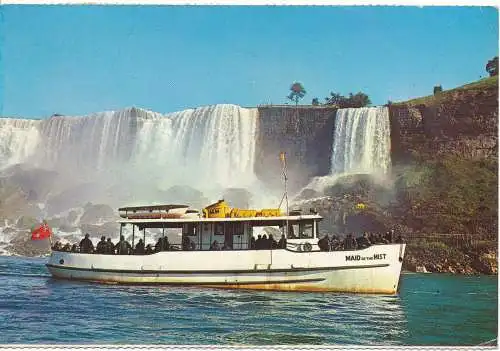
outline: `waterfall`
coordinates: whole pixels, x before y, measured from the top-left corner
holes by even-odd
[[[216,185],[223,187],[246,187],[256,180],[253,169],[254,162],[257,113],[257,109],[248,109],[233,105],[217,105],[182,111],[164,116],[156,116],[144,122],[143,126],[137,136],[137,140],[132,157],[132,163],[142,173],[153,175],[161,181],[179,185],[188,185],[198,188],[205,188]]]
[[[370,174],[385,177],[391,165],[390,152],[390,122],[388,107],[366,107],[362,108],[353,108],[339,109],[336,114],[333,137],[330,175],[312,178],[311,182],[296,194],[298,200],[307,188],[320,193],[324,192],[325,188],[333,186],[340,178],[350,174]]]
[[[34,153],[40,139],[40,135],[38,127],[41,121],[32,120],[5,118],[0,118],[0,169],[16,164],[21,163]]]
[[[102,112],[80,117],[54,116],[43,121],[0,118],[0,170],[19,163],[23,165],[53,170],[65,178],[62,188],[69,188],[79,183],[95,183],[106,187],[115,186],[115,192],[123,192],[119,185],[125,185],[127,190],[137,188],[128,194],[138,201],[147,201],[148,194],[157,194],[159,190],[165,190],[175,185],[186,185],[203,192],[217,189],[217,198],[222,195],[220,190],[229,187],[249,188],[256,180],[253,170],[258,110],[254,108],[244,108],[234,105],[213,105],[164,115],[159,113],[133,108],[117,111]]]
[[[388,107],[374,107],[366,108],[353,108],[339,109],[336,115],[331,162],[331,174],[336,175],[346,173],[387,173],[390,166],[390,125]]]

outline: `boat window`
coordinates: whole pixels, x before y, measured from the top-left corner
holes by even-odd
[[[183,236],[187,235],[188,236],[197,236],[197,224],[195,223],[187,223],[189,224],[184,224],[183,229]]]
[[[224,223],[215,223],[214,226],[214,235],[224,235]]]
[[[297,223],[289,222],[289,227],[287,239],[306,239],[313,238],[314,229],[314,222],[310,221],[311,222],[303,222]]]
[[[289,223],[288,225],[289,227],[287,239],[295,239],[299,238],[299,226],[300,225],[296,224]]]
[[[313,238],[313,222],[304,222],[300,223],[300,239],[311,238]]]
[[[244,223],[236,222],[238,223],[227,223],[226,226],[226,232],[230,233],[232,235],[243,235],[244,233]]]

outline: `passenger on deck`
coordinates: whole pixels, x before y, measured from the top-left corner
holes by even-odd
[[[398,243],[402,244],[403,242],[404,244],[404,241],[401,235],[402,234],[399,234],[395,242]]]
[[[62,249],[62,251],[67,252],[71,252],[71,247],[70,243],[66,243]]]
[[[250,248],[251,250],[255,250],[256,248],[256,241],[254,237],[252,236],[250,240]]]
[[[372,244],[371,243],[368,237],[368,234],[365,232],[362,237],[357,238],[358,247],[359,249],[363,249],[368,247]]]
[[[281,249],[285,249],[286,247],[286,238],[284,234],[283,233],[278,243],[278,247]]]
[[[344,249],[347,250],[355,250],[357,247],[357,245],[352,233],[349,233],[344,240]]]
[[[337,236],[335,235],[333,235],[330,241],[330,251],[333,251],[342,250],[341,243],[341,242]]]
[[[80,252],[83,253],[91,253],[94,251],[94,247],[92,242],[89,238],[89,234],[87,233],[86,232],[84,239],[82,239],[79,246],[80,246]]]
[[[330,251],[329,239],[328,235],[326,235],[317,242],[319,243],[317,243],[321,251]]]
[[[102,236],[101,239],[96,246],[96,253],[100,254],[104,254],[106,253],[107,245],[105,236]]]
[[[142,239],[139,239],[139,242],[136,244],[134,254],[139,255],[143,255],[145,252],[145,247],[144,243]]]
[[[71,252],[76,253],[78,253],[79,252],[79,248],[77,244],[73,244],[71,248]]]
[[[151,244],[149,244],[146,246],[145,253],[146,255],[153,254],[154,252],[153,248]]]
[[[272,235],[273,234],[269,234],[268,243],[268,248],[271,249],[276,249],[278,247],[277,243],[274,239]]]
[[[159,239],[158,237],[157,243],[155,245],[155,252],[159,252],[162,251],[163,242],[163,238],[161,236]]]
[[[388,244],[389,242],[386,238],[379,233],[377,236],[377,241],[382,244]]]
[[[111,238],[108,238],[106,242],[106,248],[105,246],[106,252],[105,250],[106,254],[115,254],[115,246],[111,240]]]
[[[210,251],[211,250],[217,251],[220,250],[219,243],[215,240],[214,240],[211,245],[210,247]]]
[[[256,250],[260,250],[262,247],[262,235],[259,234],[255,243],[255,248]]]
[[[188,236],[184,236],[182,240],[182,248],[185,252],[186,251],[192,250],[192,244],[190,238]]]
[[[388,242],[386,243],[392,243],[393,241],[392,235],[391,232],[387,231],[389,232],[386,232],[384,239]]]
[[[129,242],[125,240],[123,235],[121,236],[120,237],[120,241],[116,244],[115,248],[118,255],[127,255],[131,253],[131,250],[132,248]]]
[[[57,251],[61,251],[62,247],[62,243],[61,245],[60,241],[56,241],[52,247],[52,250]]]
[[[162,251],[166,251],[170,250],[170,244],[168,238],[169,237],[164,237],[162,241],[162,246],[161,244]]]
[[[371,243],[371,244],[375,244],[376,242],[376,236],[371,232],[370,231],[368,238]]]
[[[266,234],[265,233],[262,237],[261,242],[260,249],[265,250],[269,249],[268,246],[268,239]]]

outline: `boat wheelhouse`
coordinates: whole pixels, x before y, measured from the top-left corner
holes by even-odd
[[[322,251],[318,245],[319,237],[318,224],[323,218],[314,212],[304,214],[292,211],[287,216],[278,209],[249,210],[231,208],[222,200],[199,211],[184,205],[145,206],[120,208],[120,235],[125,227],[132,226],[132,243],[141,236],[145,239],[152,231],[165,237],[165,231],[178,230],[181,238],[180,242],[170,244],[170,250],[138,255],[112,255],[53,251],[47,266],[52,275],[57,278],[93,281],[109,283],[142,284],[200,285],[210,287],[291,291],[321,291],[393,294],[397,292],[405,244],[388,244],[374,245],[358,250]],[[275,240],[286,239],[286,243],[280,247],[270,244],[263,247],[255,247],[257,235],[272,232]],[[214,250],[214,242],[220,243],[224,250]]]

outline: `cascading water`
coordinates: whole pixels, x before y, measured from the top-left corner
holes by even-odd
[[[221,187],[247,187],[256,180],[253,169],[255,149],[255,139],[257,115],[257,109],[247,109],[232,105],[215,105],[184,111],[163,116],[157,116],[145,121],[137,137],[136,145],[132,157],[132,162],[140,173],[144,173],[155,176],[159,181],[167,181],[171,184],[186,185],[204,189],[217,185]]]
[[[390,165],[390,126],[389,115],[387,107],[378,107],[368,108],[354,108],[340,109],[337,111],[335,123],[335,130],[333,142],[333,151],[331,159],[331,174],[336,175],[344,173],[386,173]]]
[[[232,187],[249,188],[256,180],[253,169],[255,149],[255,139],[258,109],[248,109],[233,105],[214,105],[165,115],[135,108],[114,112],[103,112],[84,117],[54,116],[46,120],[39,121],[15,119],[0,119],[0,170],[18,163],[55,171],[66,178],[64,188],[70,188],[76,183],[95,183],[109,187],[126,183],[130,197],[137,201],[148,201],[147,193],[154,193],[158,190],[164,190],[174,185],[185,185],[204,192],[217,189],[216,200],[221,194],[221,189]]]
[[[16,164],[24,162],[27,158],[35,152],[40,138],[39,126],[41,121],[5,118],[0,118],[0,169]]]
[[[325,188],[334,185],[340,177],[350,174],[360,174],[385,175],[390,167],[390,124],[388,107],[365,107],[363,108],[353,108],[339,109],[336,114],[332,150],[330,175],[315,178],[299,192],[299,196],[304,189],[311,189],[317,192],[323,192]]]

